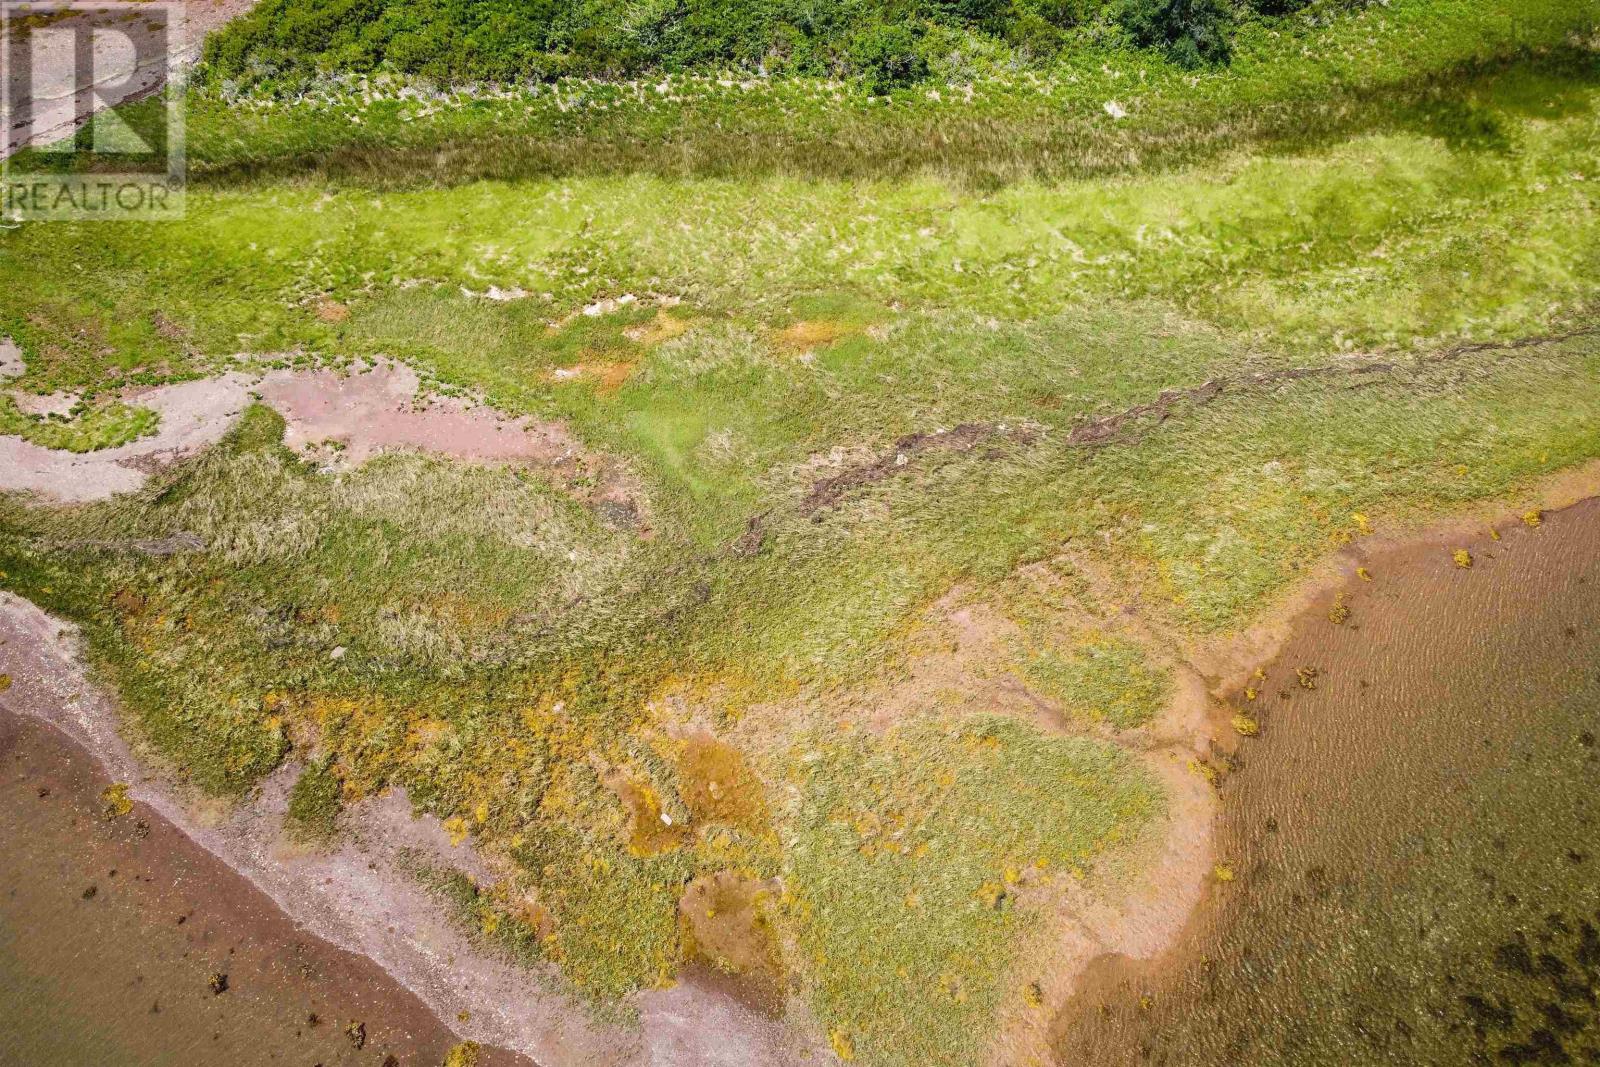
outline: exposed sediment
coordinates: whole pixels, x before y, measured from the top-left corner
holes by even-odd
[[[75,629],[9,593],[0,593],[0,670],[12,679],[0,700],[5,709],[49,721],[92,755],[113,780],[128,783],[127,796],[170,823],[258,888],[297,923],[336,946],[367,956],[420,998],[463,1037],[521,1052],[547,1067],[717,1064],[729,1067],[776,1067],[796,1061],[777,1025],[723,993],[690,983],[633,997],[640,1021],[637,1027],[602,1026],[568,996],[552,989],[552,975],[515,965],[480,948],[458,927],[413,875],[418,857],[459,870],[483,884],[495,880],[495,870],[465,843],[454,847],[436,819],[415,817],[399,790],[361,803],[348,812],[346,833],[331,851],[313,852],[291,846],[283,831],[283,817],[297,768],[285,764],[263,781],[250,801],[220,812],[195,805],[177,782],[148,770],[120,734],[117,707],[84,672]]]
[[[382,361],[344,371],[321,369],[278,369],[262,373],[232,372],[217,377],[123,391],[120,401],[154,410],[160,419],[156,433],[113,448],[83,453],[41,447],[16,436],[0,436],[0,491],[26,491],[60,503],[82,503],[139,490],[153,471],[192,456],[221,440],[257,396],[285,418],[285,444],[331,471],[356,467],[384,451],[417,451],[473,464],[527,466],[544,472],[556,486],[574,494],[612,523],[646,535],[648,510],[642,492],[619,463],[585,448],[562,423],[505,415],[485,405],[425,392],[414,371],[404,364]]]
[[[1588,945],[1600,923],[1600,898],[1585,868],[1598,846],[1590,791],[1566,780],[1592,780],[1600,695],[1593,684],[1594,584],[1600,580],[1600,504],[1590,498],[1554,514],[1538,507],[1490,522],[1457,519],[1414,535],[1356,543],[1337,557],[1338,579],[1303,589],[1282,619],[1269,619],[1208,659],[1218,703],[1217,733],[1236,754],[1223,764],[1215,842],[1219,863],[1205,899],[1167,952],[1151,957],[1110,954],[1096,961],[1054,1023],[1054,1050],[1062,1062],[1114,1065],[1180,1056],[1184,1063],[1517,1062],[1582,1062],[1600,1046],[1600,1020],[1570,998],[1590,1001],[1600,959]],[[1539,498],[1554,507],[1595,491],[1600,473],[1592,468],[1555,480]],[[1222,719],[1228,708],[1246,708],[1261,733],[1243,738]],[[1537,953],[1544,971],[1517,969],[1518,951]]]

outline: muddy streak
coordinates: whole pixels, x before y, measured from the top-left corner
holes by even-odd
[[[1470,356],[1504,355],[1597,335],[1599,326],[1511,341],[1462,344],[1403,362],[1351,359],[1317,366],[1289,367],[1209,379],[1195,386],[1162,390],[1154,399],[1108,415],[1079,417],[1065,436],[1067,445],[1089,448],[1131,443],[1184,408],[1203,408],[1225,394],[1236,394],[1308,379],[1352,379],[1355,388],[1415,368],[1457,361]],[[814,482],[798,507],[800,515],[813,518],[841,503],[849,493],[905,471],[919,456],[935,452],[966,452],[982,441],[1004,435],[1027,445],[1047,437],[1042,427],[1030,425],[1009,432],[1004,425],[964,423],[953,429],[903,436],[884,454]]]
[[[0,436],[0,491],[29,491],[66,503],[90,501],[136,490],[145,483],[148,467],[183,459],[220,440],[249,401],[248,390],[251,379],[235,372],[218,378],[186,382],[124,393],[122,400],[154,410],[161,418],[157,433],[114,448],[84,454],[41,447],[15,436]]]
[[[296,927],[268,898],[142,803],[122,817],[106,818],[101,793],[110,782],[93,758],[48,724],[0,709],[0,1005],[0,1063],[37,1065],[162,1063],[192,1067],[220,1063],[375,1064],[392,1055],[401,1067],[436,1067],[457,1038],[426,1006],[369,960],[336,948]],[[526,1067],[528,1060],[499,1050],[486,1050],[485,1064]],[[358,1051],[343,1031],[352,1021],[362,1024],[366,1044]],[[226,975],[225,992],[213,993],[212,975]]]
[[[286,445],[299,451],[328,440],[341,443],[340,465],[358,466],[377,453],[394,448],[412,448],[475,461],[574,464],[582,451],[577,441],[559,424],[502,416],[492,410],[446,397],[429,397],[420,403],[421,385],[415,373],[406,365],[384,362],[362,373],[342,373],[330,370],[271,372],[259,383],[261,398],[287,419]]]
[[[1176,949],[1152,966],[1102,958],[1056,1022],[1057,1050],[1063,1064],[1267,1064],[1593,1062],[1600,1057],[1600,787],[1600,502],[1587,502],[1529,525],[1509,523],[1497,539],[1442,533],[1362,560],[1372,578],[1327,591],[1309,604],[1248,704],[1263,724],[1260,739],[1240,742],[1240,768],[1223,782],[1215,845],[1222,868]],[[1330,619],[1337,601],[1351,612],[1341,626]],[[1455,549],[1470,553],[1471,567],[1457,566]]]

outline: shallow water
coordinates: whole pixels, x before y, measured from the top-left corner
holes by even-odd
[[[220,1064],[355,1064],[435,1067],[456,1039],[434,1014],[375,965],[299,930],[267,897],[141,804],[120,818],[105,818],[99,791],[107,784],[93,759],[45,723],[0,711],[0,1063],[9,1067],[196,1067]],[[495,1049],[484,1063],[528,1063]],[[360,1022],[364,1038],[359,1049],[344,1030]],[[226,991],[212,991],[213,974],[228,975]]]
[[[1351,617],[1341,626],[1330,621],[1331,595],[1310,610],[1259,686],[1260,739],[1240,742],[1237,769],[1224,780],[1217,846],[1233,880],[1219,879],[1176,951],[1152,965],[1102,960],[1057,1022],[1058,1051],[1066,1064],[1427,1064],[1600,1062],[1600,541],[1600,506],[1590,503],[1472,544],[1473,567],[1457,568],[1450,553],[1462,543],[1438,540],[1368,560],[1373,582],[1353,581],[1344,594]],[[1315,689],[1301,687],[1296,667],[1316,667]]]

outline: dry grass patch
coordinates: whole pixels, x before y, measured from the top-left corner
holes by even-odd
[[[829,345],[850,333],[856,332],[855,328],[837,320],[823,319],[799,320],[775,334],[778,347],[797,352],[802,352]]]

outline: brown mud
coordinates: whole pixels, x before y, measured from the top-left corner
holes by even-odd
[[[44,1066],[80,1064],[396,1064],[400,1067],[436,1067],[459,1038],[417,998],[366,957],[340,950],[292,923],[266,896],[142,802],[118,817],[108,815],[103,793],[111,783],[98,764],[68,738],[44,722],[0,709],[0,1004],[0,1063]],[[486,1049],[482,1064],[507,1067],[531,1062],[500,1050]],[[344,1031],[354,1022],[365,1036],[360,1050]]]
[[[1055,1055],[1062,1064],[1600,1063],[1600,753],[1600,500],[1558,511],[1464,532],[1459,523],[1406,543],[1352,548],[1341,561],[1349,579],[1307,595],[1276,654],[1217,706],[1215,729],[1235,750],[1222,758],[1211,887],[1174,947],[1151,963],[1105,955],[1090,968],[1053,1023]],[[1241,710],[1261,726],[1258,737],[1241,738],[1229,722]]]

